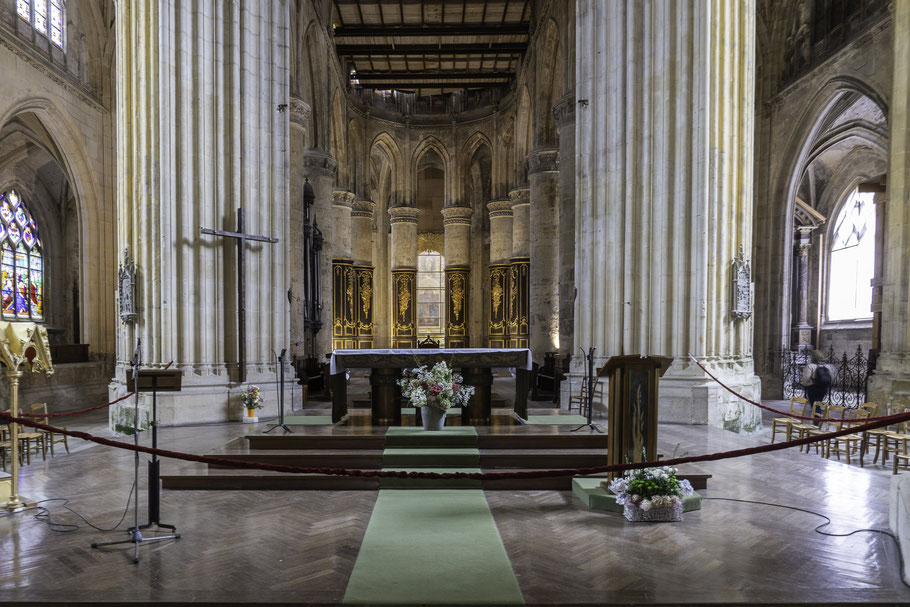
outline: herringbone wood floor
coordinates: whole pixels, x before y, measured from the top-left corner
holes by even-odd
[[[528,604],[804,602],[872,601],[910,603],[910,592],[899,583],[897,553],[889,539],[863,533],[847,538],[826,538],[811,531],[822,520],[807,514],[758,505],[710,501],[680,524],[630,525],[616,515],[587,511],[570,493],[550,491],[520,492],[492,491],[485,494]],[[132,565],[132,546],[102,551],[89,549],[92,542],[122,539],[125,533],[100,533],[84,526],[72,533],[55,533],[28,513],[0,517],[0,604],[28,601],[77,602],[170,602],[328,604],[340,602],[377,494],[369,491],[165,491],[162,498],[162,521],[178,524],[182,540],[140,546],[141,564]],[[706,496],[770,501],[824,512],[835,520],[835,531],[887,526],[888,472],[878,465],[862,469],[791,451],[742,460],[717,462],[688,469],[713,474]],[[27,466],[22,475],[22,494],[35,498],[68,497],[72,507],[103,527],[117,522],[123,510],[133,475],[133,455],[75,441],[71,454]],[[768,438],[743,438],[712,428],[662,424],[660,450],[668,457],[674,452],[704,453],[746,446]],[[252,429],[238,423],[162,429],[160,443],[163,448],[200,452],[212,451]],[[106,434],[102,416],[68,422],[68,426]],[[145,457],[140,468],[140,523],[145,516]],[[62,522],[80,522],[52,501],[51,517]],[[192,465],[165,460],[162,474],[175,474]],[[120,529],[127,528],[133,509]]]

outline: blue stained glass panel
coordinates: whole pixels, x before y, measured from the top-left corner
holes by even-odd
[[[23,231],[23,239],[27,247],[31,248],[35,244],[36,240],[29,227],[26,227]]]
[[[2,266],[2,296],[2,302],[0,302],[3,317],[11,317],[15,315],[14,278],[13,266],[4,264]]]
[[[9,236],[13,243],[14,244],[18,244],[21,239],[21,234],[19,228],[15,224],[9,225]]]
[[[13,214],[8,200],[3,200],[0,204],[0,215],[4,222],[8,223],[12,220]]]
[[[28,219],[24,205],[21,205],[16,208],[15,213],[15,218],[18,224],[24,227],[28,223]]]

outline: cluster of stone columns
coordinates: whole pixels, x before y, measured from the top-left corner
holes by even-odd
[[[455,348],[465,348],[470,346],[468,293],[470,273],[470,239],[472,207],[452,206],[442,209],[445,234],[445,282],[446,332],[445,337],[446,347]]]
[[[489,325],[488,342],[490,347],[528,347],[530,338],[529,294],[530,264],[530,199],[528,187],[521,187],[510,191],[509,198],[491,201],[487,205],[490,221],[489,312]]]
[[[416,348],[417,331],[416,300],[417,272],[417,243],[418,209],[410,206],[399,206],[389,208],[391,232],[392,280],[392,305],[391,348]]]

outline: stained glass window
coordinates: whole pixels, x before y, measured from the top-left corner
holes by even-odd
[[[14,189],[0,193],[0,298],[0,316],[6,320],[43,320],[43,266],[42,245],[36,224],[25,202]]]
[[[871,279],[873,278],[875,231],[875,212],[872,193],[862,193],[854,191],[841,210],[837,217],[831,241],[831,251],[829,275],[828,320],[852,320],[872,317],[871,307],[872,295]]]
[[[40,33],[46,36],[47,34],[47,4],[46,0],[33,0],[34,28]]]
[[[428,336],[436,338],[444,338],[445,306],[445,259],[439,252],[425,252],[420,254],[418,258],[417,288],[417,331],[418,337],[423,338]]]
[[[63,38],[63,5],[61,0],[50,0],[50,36],[53,43],[62,49],[64,45]]]
[[[64,49],[65,0],[16,0],[17,6],[17,13],[21,18],[30,23],[37,32],[49,38],[59,48]]]

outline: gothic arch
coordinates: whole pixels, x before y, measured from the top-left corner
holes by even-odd
[[[493,146],[486,134],[480,131],[475,131],[467,140],[462,147],[460,155],[459,168],[460,179],[457,185],[457,196],[456,200],[462,203],[468,203],[469,192],[466,186],[471,178],[471,167],[478,152],[484,151],[488,157],[490,165],[487,176],[491,193],[488,197],[492,199],[492,186],[495,162],[493,152]]]
[[[326,84],[319,74],[324,74],[325,70],[320,71],[319,67],[326,64],[322,59],[321,46],[317,38],[320,34],[320,29],[317,22],[311,21],[306,28],[306,32],[303,38],[303,55],[300,59],[301,67],[299,71],[301,75],[299,91],[300,97],[310,105],[310,115],[307,126],[307,132],[312,133],[310,142],[313,148],[327,151],[328,135],[326,131],[328,127],[325,117],[328,111],[325,96]]]
[[[388,132],[384,131],[375,136],[370,146],[371,164],[377,156],[383,158],[388,167],[388,177],[389,181],[388,200],[382,201],[383,207],[392,206],[406,200],[405,183],[400,149],[395,141]],[[380,201],[372,198],[379,205]]]
[[[82,285],[92,285],[93,291],[80,290],[80,328],[83,341],[90,343],[97,352],[114,352],[114,338],[110,319],[114,317],[114,302],[112,297],[99,297],[97,293],[113,293],[117,253],[110,245],[114,240],[115,219],[111,211],[106,209],[101,185],[98,181],[98,172],[89,161],[82,143],[85,139],[71,122],[67,113],[60,110],[51,99],[41,97],[27,97],[12,102],[0,117],[0,130],[16,118],[34,121],[47,135],[49,144],[55,151],[53,155],[59,164],[72,190],[76,203],[75,207],[78,238],[81,247],[78,280]]]
[[[437,138],[431,135],[423,138],[413,152],[410,165],[411,171],[411,195],[416,197],[417,191],[417,175],[419,166],[428,154],[434,154],[439,158],[445,177],[444,196],[446,205],[451,204],[454,200],[450,156],[444,144]]]
[[[347,154],[347,136],[343,94],[340,89],[336,88],[332,98],[331,110],[330,141],[329,153],[337,161],[337,170],[335,180],[336,188],[350,189],[350,174],[351,168]]]

